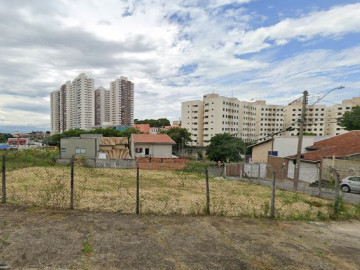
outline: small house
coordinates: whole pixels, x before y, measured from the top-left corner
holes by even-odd
[[[172,146],[176,144],[174,140],[173,140],[166,134],[132,134],[130,139],[131,147],[131,156],[134,158],[140,157],[161,158],[172,158]]]

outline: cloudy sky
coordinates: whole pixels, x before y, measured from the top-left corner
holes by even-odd
[[[95,86],[109,87],[109,82],[123,75],[135,83],[135,119],[167,117],[172,120],[180,119],[182,101],[201,99],[203,94],[213,92],[226,96],[234,96],[241,100],[264,99],[270,104],[286,104],[299,97],[304,90],[309,90],[311,103],[337,86],[344,85],[344,89],[333,91],[319,103],[329,105],[360,94],[360,1],[350,0],[304,0],[300,1],[278,0],[197,0],[90,0],[86,1],[64,0],[0,0],[0,132],[37,129],[50,130],[50,92],[56,90],[65,82],[73,79],[82,72],[95,79]]]

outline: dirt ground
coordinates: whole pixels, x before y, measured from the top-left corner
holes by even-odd
[[[7,205],[0,205],[0,262],[8,265],[13,269],[162,269],[360,269],[360,221],[332,222],[311,222],[295,221],[289,222],[237,217],[205,216],[196,217],[190,216],[171,216],[129,215],[117,213],[106,213],[69,210],[29,208]]]

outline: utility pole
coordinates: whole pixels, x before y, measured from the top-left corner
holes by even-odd
[[[294,175],[294,185],[293,187],[294,191],[297,191],[298,187],[299,175],[300,167],[301,153],[303,137],[305,121],[306,112],[306,108],[308,92],[306,91],[303,92],[302,110],[298,139],[298,143],[296,161]]]

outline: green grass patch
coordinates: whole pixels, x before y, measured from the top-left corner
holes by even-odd
[[[184,171],[162,171],[140,170],[140,213],[145,214],[174,215],[202,215],[206,213],[206,195],[205,174]],[[136,169],[95,168],[75,167],[74,194],[74,205],[76,209],[83,209],[99,211],[109,211],[127,213],[134,213],[136,208]],[[67,208],[70,204],[70,166],[39,166],[20,168],[7,172],[7,191],[9,203],[33,206],[60,207]],[[270,213],[271,187],[236,181],[219,180],[211,177],[209,181],[210,197],[210,214],[215,215],[259,217],[268,217]],[[296,192],[277,190],[275,204],[275,218],[282,220],[320,220],[354,218],[360,218],[360,205],[350,205],[340,201],[336,205],[331,201]]]

